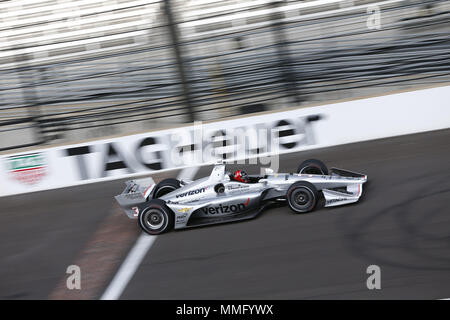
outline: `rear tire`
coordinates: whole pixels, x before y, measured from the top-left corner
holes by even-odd
[[[155,199],[159,198],[181,187],[180,182],[180,181],[176,179],[172,178],[168,178],[163,180],[156,185],[154,189],[152,194],[152,198]]]
[[[157,235],[168,231],[172,229],[174,225],[174,215],[172,211],[167,206],[164,201],[157,199],[150,200],[148,205],[145,209],[141,211],[138,218],[138,222],[143,231],[151,235]]]
[[[314,185],[306,181],[299,181],[291,185],[288,190],[286,196],[290,209],[296,213],[306,213],[311,211],[315,208],[319,198],[319,194],[317,190]]]
[[[326,165],[321,161],[316,159],[309,159],[304,161],[303,161],[298,168],[297,173],[304,174],[311,174],[328,175],[328,169]]]

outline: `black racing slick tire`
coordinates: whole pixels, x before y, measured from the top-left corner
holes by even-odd
[[[326,165],[321,161],[316,159],[309,159],[304,161],[303,161],[298,168],[297,173],[304,174],[313,174],[328,175],[328,169]]]
[[[156,185],[154,189],[152,194],[152,198],[155,199],[159,198],[181,187],[180,182],[180,181],[176,179],[172,178],[168,178],[163,180]]]
[[[290,209],[296,213],[306,213],[314,210],[319,198],[319,194],[317,190],[314,185],[306,181],[299,181],[292,184],[288,189],[286,196]]]
[[[163,200],[157,199],[153,199],[148,202],[148,206],[143,210],[139,213],[138,222],[143,231],[151,235],[158,235],[162,233],[166,232],[172,229],[174,225],[174,215],[172,211],[167,206]]]

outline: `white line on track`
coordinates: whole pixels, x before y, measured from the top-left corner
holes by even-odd
[[[135,244],[122,264],[111,282],[101,297],[100,300],[118,300],[136,271],[157,237],[143,233],[142,232]],[[179,174],[177,178],[190,180],[193,179],[199,168],[197,167],[190,167],[182,170]]]
[[[150,249],[156,238],[156,236],[148,235],[142,232],[135,244],[123,263],[120,267],[117,273],[111,282],[102,296],[100,300],[115,300],[119,299],[121,295],[148,251]]]

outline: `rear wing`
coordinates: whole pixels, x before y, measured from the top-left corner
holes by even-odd
[[[152,191],[155,186],[154,180],[150,176],[150,178],[139,179],[135,180],[130,180],[125,182],[126,186],[122,193],[119,195],[115,196],[116,201],[129,218],[137,218],[143,204],[145,204],[150,196]]]

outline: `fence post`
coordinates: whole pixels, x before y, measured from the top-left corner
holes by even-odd
[[[168,27],[170,32],[171,42],[175,55],[177,67],[182,86],[184,101],[187,108],[189,112],[189,118],[190,122],[194,122],[195,118],[191,93],[190,86],[186,74],[186,66],[182,54],[178,26],[177,22],[175,20],[173,12],[171,5],[172,0],[164,0],[164,10],[167,21]]]
[[[33,68],[28,66],[29,65],[24,64],[24,66],[16,69],[16,71],[19,75],[20,83],[22,88],[22,92],[26,106],[27,110],[28,116],[32,121],[36,140],[36,144],[41,144],[46,142],[47,140],[44,134],[41,126],[40,121],[41,114],[40,107],[37,95],[35,91],[35,81],[34,72]],[[18,62],[17,57],[15,57],[17,62]]]
[[[271,26],[276,40],[275,46],[278,54],[279,64],[286,90],[288,94],[296,104],[300,104],[303,100],[300,94],[295,73],[291,68],[293,68],[292,58],[290,57],[289,46],[289,42],[286,38],[284,31],[284,26],[283,17],[279,10],[285,0],[274,0],[268,3],[271,9],[270,18],[272,22]]]

